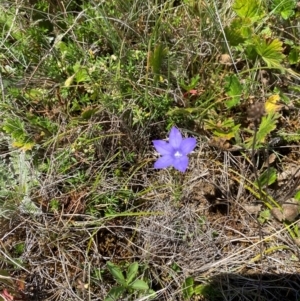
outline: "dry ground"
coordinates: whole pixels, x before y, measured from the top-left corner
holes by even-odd
[[[19,259],[23,263],[21,269],[17,266],[13,274],[14,282],[20,289],[20,300],[85,300],[102,300],[109,290],[109,283],[114,283],[106,271],[100,280],[95,279],[95,268],[105,270],[105,262],[109,260],[119,264],[137,261],[143,267],[144,275],[150,282],[153,289],[158,292],[156,300],[182,300],[181,288],[185,278],[191,276],[198,282],[213,288],[213,294],[205,300],[299,300],[299,253],[298,240],[293,240],[284,225],[271,215],[263,225],[258,222],[257,217],[263,206],[262,202],[253,196],[245,187],[246,179],[253,178],[253,172],[245,157],[239,152],[224,151],[210,146],[205,141],[201,141],[191,159],[189,171],[183,175],[170,170],[164,170],[153,173],[150,162],[147,168],[146,176],[142,177],[144,171],[140,171],[139,189],[152,188],[141,197],[129,200],[127,206],[133,212],[148,212],[147,216],[94,218],[81,212],[86,195],[74,196],[61,212],[51,214],[47,213],[37,216],[16,213],[10,221],[2,221],[1,234],[1,255],[16,257],[16,245],[24,243],[24,251]],[[285,185],[278,183],[268,192],[273,195],[279,195],[284,202],[298,180],[292,176],[285,179]],[[291,161],[296,165],[298,150],[291,146],[288,150],[284,149],[285,155],[281,163],[291,168]],[[137,179],[132,181],[137,186]]]

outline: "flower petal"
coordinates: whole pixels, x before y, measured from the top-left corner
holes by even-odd
[[[176,127],[172,127],[172,128],[169,135],[169,141],[170,145],[174,148],[179,148],[182,142],[182,136],[180,132]]]
[[[166,168],[172,165],[173,165],[174,161],[174,158],[172,156],[166,155],[161,157],[155,162],[154,167],[155,168],[161,169],[162,168]]]
[[[167,155],[171,155],[174,151],[171,145],[165,141],[161,140],[152,140],[153,144],[157,152],[161,154],[162,156]]]
[[[196,145],[196,139],[194,138],[185,138],[187,139],[183,139],[179,148],[179,152],[180,150],[183,155],[186,155],[192,151],[193,151]]]
[[[182,172],[185,172],[188,166],[188,158],[187,156],[183,156],[173,161],[173,164],[174,168]]]

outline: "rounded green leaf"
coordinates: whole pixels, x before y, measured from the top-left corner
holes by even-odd
[[[106,264],[110,272],[113,276],[116,281],[117,282],[122,285],[125,286],[126,286],[126,283],[125,278],[121,270],[118,266],[116,266],[111,262],[109,260]]]
[[[140,291],[146,290],[150,289],[149,288],[148,284],[145,281],[141,280],[137,280],[131,284],[130,287],[136,290],[142,290]]]

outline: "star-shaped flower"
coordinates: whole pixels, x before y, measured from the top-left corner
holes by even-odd
[[[176,169],[182,172],[186,171],[188,164],[188,159],[187,155],[192,151],[193,151],[196,145],[196,138],[183,138],[180,132],[177,128],[173,127],[172,128],[169,135],[169,143],[165,141],[161,140],[153,140],[153,143],[156,150],[162,156],[155,162],[154,167],[159,169],[164,168],[168,168],[166,167],[172,166]]]

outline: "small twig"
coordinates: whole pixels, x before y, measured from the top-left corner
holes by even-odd
[[[2,96],[2,102],[5,103],[5,96],[4,87],[2,77],[2,75],[0,71],[0,84]]]
[[[258,172],[255,157],[255,148],[257,136],[258,128],[258,124],[259,123],[255,122],[255,127],[253,139],[252,148],[251,159],[254,173],[258,188],[261,201],[262,200],[264,200],[265,196],[262,190],[261,184],[258,177]],[[261,266],[262,265],[263,253],[263,247],[262,242],[263,244],[263,239],[262,228],[260,223],[258,219],[256,219],[257,225],[258,223],[259,235],[261,243],[259,244],[260,258],[259,256],[260,262]],[[261,276],[262,276],[260,273],[259,277],[260,277],[258,293],[259,297],[258,299],[260,299],[261,292],[262,288],[262,280]]]

